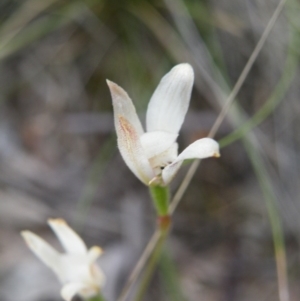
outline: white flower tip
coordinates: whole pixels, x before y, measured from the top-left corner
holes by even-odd
[[[221,156],[219,152],[215,152],[213,155],[213,157],[218,158]]]
[[[193,68],[188,63],[184,63],[175,66],[163,77],[151,98],[148,105],[146,122],[147,126],[147,131],[164,131],[178,134],[184,120],[189,105],[194,79],[194,75]]]
[[[68,226],[66,221],[64,219],[60,218],[55,218],[57,219],[48,219],[48,224],[51,225],[55,225],[59,226],[63,225],[64,226]]]
[[[107,79],[106,78],[106,82],[110,90],[112,90],[116,87],[118,87],[118,85],[111,81]]]
[[[91,261],[95,261],[99,256],[103,254],[103,252],[104,252],[102,248],[98,246],[94,246],[90,248],[88,252],[89,253],[89,257],[93,260]]]
[[[38,252],[41,248],[41,246],[40,241],[41,241],[40,237],[33,233],[33,232],[25,230],[26,231],[22,231],[21,234],[27,245],[30,249],[36,252]]]
[[[23,237],[27,235],[28,232],[31,232],[27,230],[22,230],[20,233]]]
[[[203,138],[199,140],[203,140],[203,144],[202,146],[204,151],[206,148],[207,153],[205,157],[203,158],[207,157],[205,158],[211,157],[218,158],[222,155],[220,155],[219,146],[218,142],[210,138]]]
[[[109,80],[106,80],[108,86],[110,90],[113,100],[115,99],[122,98],[128,98],[128,96],[125,90],[115,83]]]
[[[183,63],[179,64],[173,67],[173,70],[180,71],[181,73],[186,75],[189,76],[194,74],[193,69],[191,65],[187,63]]]
[[[34,234],[32,232],[25,230],[20,232],[21,235],[24,239],[27,245],[31,245],[32,243],[32,238]]]
[[[101,247],[97,246],[94,246],[90,249],[94,251],[92,252],[98,253],[98,255],[102,255],[104,251],[103,250]]]
[[[107,83],[111,94],[115,115],[117,115],[121,114],[127,116],[135,126],[138,122],[138,126],[141,127],[141,126],[137,120],[138,118],[136,114],[135,109],[132,103],[130,98],[125,90],[114,82],[107,80]]]
[[[85,244],[81,238],[68,224],[64,219],[59,218],[57,219],[50,219],[49,218],[48,223],[63,246],[67,253],[70,253],[85,254],[87,251]]]
[[[189,84],[193,83],[194,79],[194,73],[193,69],[191,65],[187,63],[181,63],[183,64],[176,65],[176,66],[172,68],[171,73],[175,74],[173,75],[180,78],[180,81],[185,82]]]

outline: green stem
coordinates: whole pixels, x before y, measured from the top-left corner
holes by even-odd
[[[157,186],[149,187],[149,188],[152,199],[157,213],[158,221],[157,227],[159,232],[159,237],[157,243],[147,264],[138,290],[134,300],[137,301],[141,301],[145,293],[152,278],[152,276],[158,263],[164,243],[168,235],[171,223],[171,218],[168,213],[169,205],[169,191],[168,187]]]
[[[168,187],[156,186],[151,187],[151,185],[149,188],[152,199],[158,216],[164,216],[168,215],[169,197],[169,189]]]
[[[88,299],[85,300],[87,301],[105,301],[104,297],[100,294],[98,295]]]

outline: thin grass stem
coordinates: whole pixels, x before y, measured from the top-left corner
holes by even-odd
[[[226,100],[222,110],[219,115],[211,129],[207,137],[213,138],[218,130],[226,115],[232,103],[240,90],[240,89],[251,69],[268,36],[285,4],[287,0],[281,0],[274,12],[271,18],[260,39],[250,57],[242,72],[237,81],[232,91]],[[192,179],[200,163],[200,160],[195,160],[189,169],[177,191],[171,202],[169,209],[170,215],[174,212]]]
[[[159,231],[159,238],[154,249],[148,262],[147,265],[146,269],[143,275],[143,278],[141,282],[137,293],[134,299],[134,301],[141,301],[145,293],[152,278],[152,276],[154,272],[158,262],[165,242],[168,235],[168,231],[160,230]]]
[[[252,165],[255,173],[259,181],[260,186],[263,193],[267,209],[268,215],[270,222],[274,246],[276,264],[278,281],[279,301],[289,301],[289,296],[288,281],[287,270],[286,253],[285,248],[284,237],[281,222],[276,203],[276,198],[274,194],[272,186],[268,178],[268,174],[263,161],[261,157],[248,140],[244,139],[243,141],[245,146],[246,151],[248,155]]]
[[[127,297],[130,291],[130,290],[136,281],[141,272],[149,258],[156,246],[158,242],[160,237],[160,232],[158,228],[153,234],[140,258],[135,266],[126,283],[117,301],[122,301],[126,300]]]
[[[242,138],[250,131],[257,126],[267,118],[281,102],[284,98],[285,92],[286,94],[293,81],[296,72],[298,68],[299,55],[293,51],[289,51],[286,61],[284,69],[282,73],[283,74],[279,82],[271,95],[257,113],[237,129],[219,141],[220,147],[224,147]],[[290,46],[291,46],[295,43],[292,42]]]
[[[281,0],[278,5],[274,12],[265,29],[261,37],[253,51],[244,68],[232,90],[225,103],[217,119],[211,129],[208,136],[212,138],[216,133],[224,119],[232,103],[236,97],[242,86],[251,69],[259,54],[266,41],[266,40],[274,26],[274,25],[280,14],[287,0]]]

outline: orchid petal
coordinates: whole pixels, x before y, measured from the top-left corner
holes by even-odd
[[[64,285],[61,290],[61,297],[66,301],[71,301],[75,295],[77,295],[85,286],[81,283],[69,283],[65,285]]]
[[[60,219],[49,219],[48,223],[56,235],[66,251],[71,254],[86,254],[87,250],[86,246],[83,241],[75,231],[69,227],[67,223],[64,220]]]
[[[148,106],[146,119],[147,131],[164,131],[177,134],[179,131],[184,120],[189,104],[194,78],[193,68],[188,64],[180,64],[171,69],[171,71],[164,76],[160,82],[151,99]]]
[[[141,143],[146,154],[147,158],[151,158],[167,150],[176,140],[178,135],[166,132],[160,131],[154,131],[152,132],[145,133],[139,138],[141,139]]]
[[[196,141],[187,147],[173,162],[173,163],[165,167],[162,173],[162,178],[165,185],[169,184],[172,180],[178,171],[181,166],[182,162],[187,159],[202,159],[210,157],[220,157],[219,150],[219,144],[214,140],[210,138],[204,138]]]
[[[66,301],[71,301],[75,295],[79,295],[86,298],[89,298],[97,294],[97,290],[85,284],[81,283],[73,282],[74,283],[69,283],[63,286],[61,293],[62,298]]]
[[[116,129],[118,137],[118,146],[121,154],[125,162],[131,171],[144,183],[148,185],[149,181],[154,177],[154,174],[141,143],[139,136],[136,130],[128,120],[124,117],[120,116],[116,125]]]
[[[60,268],[60,253],[58,252],[51,246],[37,235],[29,231],[22,231],[21,234],[25,240],[25,241],[28,246],[40,260],[57,274],[59,274]]]
[[[73,254],[62,254],[61,261],[60,272],[59,276],[62,283],[77,282],[85,282],[90,281],[91,278],[90,269],[91,264],[90,263],[87,254],[83,255]]]
[[[162,172],[162,178],[164,185],[168,185],[173,179],[177,173],[182,164],[183,161],[179,161],[181,162],[173,163],[165,167]]]
[[[220,156],[219,151],[219,144],[214,140],[210,138],[203,138],[194,142],[187,147],[176,159],[172,164],[188,159],[202,159],[210,157],[218,157]]]
[[[105,277],[102,271],[102,270],[99,269],[97,265],[93,264],[92,266],[91,264],[90,270],[91,276],[98,286],[101,288],[104,286],[105,282]]]
[[[149,159],[149,161],[152,167],[155,171],[156,176],[157,175],[160,174],[163,168],[168,165],[172,162],[177,158],[178,150],[178,145],[177,143],[173,143],[172,146],[162,153]]]
[[[126,92],[126,91],[116,84],[108,80],[107,79],[107,83],[109,87],[111,94],[113,103],[114,117],[116,129],[119,121],[119,117],[121,116],[125,117],[134,128],[138,136],[142,135],[144,132],[143,128],[139,119],[137,115],[136,110],[132,102],[132,101]],[[117,131],[117,135],[119,134]]]
[[[100,247],[96,246],[94,246],[90,248],[88,252],[88,256],[90,263],[92,263],[96,261],[99,256],[103,253],[103,251]]]

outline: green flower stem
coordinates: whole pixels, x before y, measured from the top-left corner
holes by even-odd
[[[151,185],[149,188],[152,199],[158,216],[166,216],[168,215],[169,199],[169,189],[168,187],[156,186],[151,187]]]
[[[104,297],[100,294],[98,295],[88,299],[85,300],[87,301],[105,301]]]
[[[149,187],[153,202],[157,212],[157,228],[159,232],[159,237],[155,247],[149,260],[147,263],[145,270],[136,295],[134,299],[136,301],[141,301],[146,291],[151,280],[156,267],[160,258],[162,250],[170,229],[171,223],[171,217],[169,214],[169,191],[168,187],[156,186],[152,186],[154,187]]]

